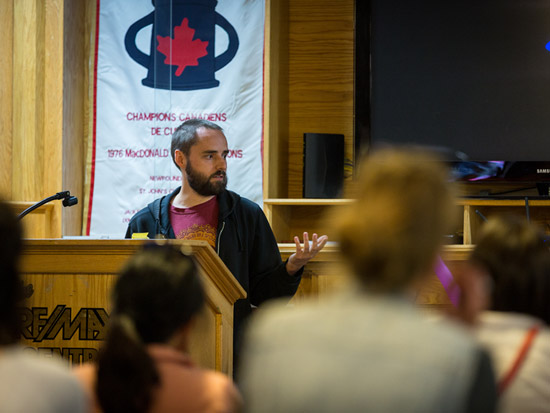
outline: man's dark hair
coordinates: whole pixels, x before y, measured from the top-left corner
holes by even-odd
[[[1,279],[0,298],[0,345],[12,344],[18,340],[20,323],[18,308],[21,302],[22,296],[22,283],[18,269],[18,262],[22,247],[22,228],[11,207],[5,202],[0,199],[0,275]]]
[[[175,131],[172,136],[171,145],[171,155],[175,165],[179,169],[175,159],[175,150],[179,150],[187,157],[189,154],[190,148],[197,142],[197,137],[196,133],[199,128],[203,127],[209,129],[223,131],[221,127],[216,124],[206,120],[200,119],[191,119],[181,124]]]

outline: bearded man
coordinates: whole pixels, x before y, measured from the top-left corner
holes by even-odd
[[[294,237],[296,250],[286,262],[282,262],[277,243],[264,213],[257,204],[227,189],[226,158],[229,152],[226,138],[221,127],[207,120],[191,119],[178,126],[172,137],[171,150],[172,159],[182,174],[182,185],[172,193],[156,200],[133,216],[125,236],[130,239],[134,233],[147,233],[148,238],[193,239],[207,240],[247,293],[247,299],[236,301],[234,314],[235,330],[234,337],[238,338],[240,327],[252,308],[271,298],[294,295],[300,283],[303,266],[321,250],[327,241],[327,237],[314,234],[310,243],[308,233],[304,233],[303,246],[298,237]]]

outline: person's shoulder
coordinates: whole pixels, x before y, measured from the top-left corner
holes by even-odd
[[[171,193],[155,199],[137,212],[133,216],[130,221],[131,222],[142,220],[145,218],[147,219],[152,216],[154,219],[159,213],[160,209],[168,207],[172,198],[180,191],[181,187],[179,187]]]
[[[235,394],[240,397],[239,393],[232,379],[226,375],[218,371],[205,369],[201,369],[201,371],[204,381],[212,392],[215,392],[219,394]]]
[[[190,411],[202,406],[203,411],[224,411],[228,412],[239,411],[242,404],[241,396],[232,380],[223,373],[197,366],[188,354],[184,354],[166,345],[148,345],[148,351],[155,361],[157,368],[162,379],[162,391],[157,400],[156,411],[173,410],[174,405],[187,405]],[[187,392],[181,392],[181,388],[186,388]],[[209,406],[205,410],[204,406]]]
[[[4,366],[12,367],[16,367],[21,371],[31,372],[35,377],[38,376],[49,379],[60,378],[60,379],[69,378],[74,379],[70,372],[67,364],[61,359],[57,357],[46,358],[29,351],[25,351],[17,347],[8,350],[4,352],[3,363]]]
[[[230,209],[240,209],[246,211],[246,212],[257,213],[262,211],[261,207],[256,203],[249,199],[229,190],[225,190],[221,195],[223,202],[227,203]]]
[[[240,201],[244,208],[253,213],[258,214],[263,214],[263,211],[261,206],[255,202],[247,198],[240,196]]]
[[[431,356],[435,357],[438,353],[442,357],[446,357],[450,354],[456,354],[468,359],[482,350],[482,346],[468,327],[453,319],[444,316],[442,317],[433,319],[426,317],[415,327],[418,333],[416,337],[422,337],[423,340],[433,343],[434,350]]]
[[[530,315],[518,313],[507,312],[485,311],[479,316],[479,320],[474,331],[476,338],[482,343],[493,351],[497,351],[508,352],[508,348],[514,348],[519,347],[532,328],[537,328],[536,339],[533,343],[533,348],[544,354],[546,359],[550,359],[550,326],[546,325],[543,321]]]
[[[301,334],[305,326],[313,326],[325,321],[328,312],[332,311],[333,307],[324,303],[308,299],[302,301],[299,306],[289,306],[287,297],[279,299],[273,299],[263,304],[253,315],[250,321],[250,328],[246,329],[249,335],[261,340],[265,339],[275,341],[277,340],[286,341],[286,337],[290,337]]]
[[[24,382],[26,390],[29,394],[34,394],[33,398],[23,401],[14,396],[9,398],[12,402],[19,403],[31,409],[42,405],[42,411],[84,411],[86,403],[86,398],[84,390],[77,379],[71,372],[66,361],[58,357],[45,358],[37,354],[18,348],[4,350],[0,364],[0,374],[17,385]]]
[[[241,411],[243,406],[243,399],[238,389],[231,378],[224,374],[213,370],[203,369],[199,369],[194,372],[197,373],[193,379],[198,385],[200,383],[201,388],[196,390],[203,398],[201,405],[205,405],[209,406],[208,411],[215,411],[234,412]]]
[[[134,221],[142,219],[146,216],[151,215],[151,212],[148,206],[141,209],[132,216],[131,221]]]
[[[149,219],[154,216],[154,210],[160,208],[160,205],[163,198],[157,198],[146,206],[141,209],[132,216],[130,223],[135,222],[139,222]]]

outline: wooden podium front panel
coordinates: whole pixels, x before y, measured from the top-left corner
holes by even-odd
[[[107,324],[109,316],[109,295],[116,278],[115,274],[67,274],[37,273],[23,275],[25,288],[32,291],[32,295],[27,299],[27,306],[23,312],[23,322],[22,337],[25,344],[46,356],[57,354],[74,363],[86,362],[95,359],[101,342],[105,337]]]
[[[31,286],[34,291],[23,312],[23,342],[43,355],[49,357],[55,354],[59,355],[75,364],[94,360],[105,336],[110,312],[110,294],[116,280],[116,274],[62,274],[27,274],[23,277],[25,286]],[[222,370],[221,354],[217,355],[216,348],[223,348],[225,344],[221,328],[223,317],[218,307],[207,299],[207,304],[198,316],[192,331],[190,349],[194,360],[200,365]]]
[[[22,332],[23,344],[47,357],[57,353],[73,363],[78,363],[94,360],[105,336],[108,321],[111,290],[116,280],[116,275],[125,261],[148,241],[124,240],[26,240],[22,263],[24,285],[29,297],[23,313],[24,324]],[[175,243],[185,245],[196,259],[206,295],[206,305],[196,321],[191,334],[190,352],[192,357],[199,365],[232,374],[233,302],[245,295],[244,291],[209,245],[205,242],[175,241]]]

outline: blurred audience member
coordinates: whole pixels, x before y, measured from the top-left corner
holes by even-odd
[[[544,236],[536,227],[519,217],[493,217],[485,225],[471,257],[471,262],[487,272],[491,282],[491,311],[486,311],[479,317],[477,331],[480,341],[488,347],[492,356],[497,378],[500,397],[499,406],[503,412],[550,412],[550,253]]]
[[[450,289],[457,297],[456,304],[449,308],[445,309],[444,313],[449,316],[471,328],[477,325],[480,313],[488,309],[490,299],[488,294],[489,286],[489,281],[486,270],[485,270],[469,261],[463,261],[453,267],[453,278],[452,285]],[[444,314],[440,314],[434,318],[438,319]]]
[[[113,293],[113,306],[107,338],[99,354],[97,367],[91,364],[84,365],[75,372],[83,382],[91,395],[95,392],[96,398],[94,409],[109,412],[232,412],[240,410],[241,398],[231,379],[220,373],[199,368],[192,361],[188,353],[189,334],[195,317],[203,307],[204,301],[203,288],[193,259],[187,256],[174,246],[153,244],[139,252],[128,261],[116,282]]]
[[[26,352],[18,343],[21,328],[19,307],[22,303],[22,282],[18,270],[18,262],[22,248],[22,229],[10,206],[0,200],[0,274],[2,286],[0,290],[0,382],[0,412],[34,412],[69,413],[86,411],[86,401],[84,391],[69,370],[67,364],[57,359],[47,359],[39,356],[34,352]]]
[[[453,215],[454,201],[445,170],[435,158],[420,151],[386,150],[366,158],[358,183],[358,200],[341,216],[337,230],[343,256],[356,276],[356,287],[317,303],[302,304],[293,308],[277,304],[258,311],[248,330],[240,383],[247,409],[252,412],[360,412],[492,412],[495,407],[496,391],[490,359],[463,327],[450,321],[440,324],[426,321],[422,312],[414,306],[414,295],[432,272]]]

